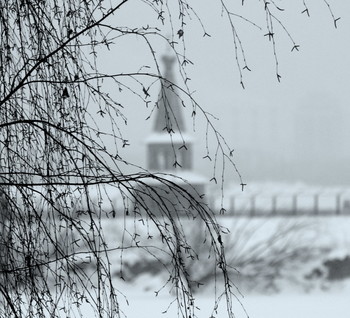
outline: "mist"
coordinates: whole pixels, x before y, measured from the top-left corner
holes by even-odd
[[[338,28],[334,27],[327,8],[317,6],[309,18],[301,13],[301,5],[291,5],[286,14],[285,26],[299,47],[299,51],[293,50],[287,36],[279,29],[276,38],[276,47],[278,62],[278,72],[281,77],[279,82],[276,76],[276,68],[271,44],[254,26],[238,21],[237,30],[240,34],[250,71],[243,71],[243,88],[241,84],[234,53],[234,46],[227,21],[220,14],[220,9],[215,5],[197,8],[210,37],[203,37],[199,26],[195,22],[189,30],[186,52],[188,57],[194,64],[187,67],[189,86],[193,91],[193,96],[204,109],[215,116],[214,123],[234,151],[234,161],[246,182],[260,181],[304,182],[308,184],[329,185],[350,185],[350,173],[348,165],[350,158],[348,142],[350,136],[349,111],[350,92],[347,85],[350,74],[350,63],[348,35],[350,4],[344,3],[336,5],[342,8]],[[151,113],[152,107],[147,108],[132,95],[124,100],[129,107],[124,110],[129,123],[120,127],[131,146],[121,152],[139,166],[146,166],[145,138],[151,133],[155,117],[145,120]],[[142,40],[132,37],[122,41],[119,52],[107,53],[102,67],[125,71],[137,70],[146,65],[154,68],[151,56],[143,50],[145,46]],[[202,159],[205,154],[205,122],[200,114],[193,120],[191,116],[192,108],[183,109],[187,131],[195,137],[194,169],[210,178],[211,174],[207,161]],[[155,40],[155,52],[159,57],[167,52],[163,42]],[[246,17],[258,24],[263,22],[257,12],[245,11]],[[156,101],[160,86],[154,85],[151,90],[150,105]],[[228,177],[230,182],[239,182],[232,172]],[[177,84],[182,85],[181,79],[178,75]],[[111,92],[116,91],[116,87],[110,86]],[[215,147],[213,140],[210,144]]]

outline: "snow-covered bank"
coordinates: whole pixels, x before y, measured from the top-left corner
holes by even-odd
[[[234,218],[218,217],[219,223],[231,232],[222,236],[226,250],[227,260],[230,265],[239,269],[240,274],[234,273],[234,281],[245,295],[269,293],[277,297],[286,293],[315,293],[319,292],[328,293],[338,292],[341,285],[337,279],[329,277],[325,263],[330,260],[343,260],[350,255],[350,218],[345,216],[329,217],[314,217]],[[165,283],[168,277],[162,265],[144,251],[135,247],[126,249],[122,254],[120,250],[110,251],[110,260],[112,264],[112,273],[117,280],[120,275],[121,256],[122,256],[124,276],[128,283],[123,284],[125,291],[131,289],[132,293],[136,290],[141,293],[157,290]],[[127,218],[125,220],[118,218],[109,220],[105,219],[101,221],[109,248],[121,247],[123,237],[123,247],[134,245],[133,237],[136,232],[138,241],[157,246],[160,242],[150,224],[145,223],[139,219]],[[196,245],[203,260],[199,263],[192,266],[193,273],[200,281],[206,274],[207,247]],[[201,232],[201,228],[190,220],[183,220],[183,227],[189,238],[196,241],[196,233]],[[211,281],[206,279],[203,291],[197,295],[205,295],[213,289]],[[154,239],[146,240],[150,232]]]
[[[288,229],[284,233],[289,234],[276,241],[275,249],[284,244],[283,238],[288,238],[288,242],[293,244],[312,245],[316,248],[324,248],[317,258],[312,258],[309,263],[302,262],[304,258],[289,258],[288,262],[293,260],[298,264],[292,264],[292,270],[288,267],[284,273],[288,274],[301,280],[315,268],[319,268],[327,258],[342,258],[350,254],[350,238],[349,234],[350,218],[346,217],[309,217],[241,218],[230,218],[222,217],[217,220],[230,230],[230,234],[223,238],[228,261],[234,260],[237,255],[237,250],[232,250],[232,239],[238,244],[235,248],[242,246],[238,250],[243,258],[256,244],[260,245],[278,230]],[[148,257],[145,251],[136,247],[128,248],[133,241],[134,233],[138,234],[137,240],[147,239],[148,234],[153,234],[154,240],[148,240],[149,245],[160,243],[150,224],[139,219],[130,217],[125,219],[120,218],[102,219],[101,223],[110,252],[109,257],[113,278],[114,286],[124,294],[119,294],[120,309],[123,313],[121,317],[137,318],[142,317],[148,318],[166,317],[173,318],[177,317],[177,304],[174,303],[168,308],[174,299],[174,295],[169,293],[166,286],[156,298],[154,292],[162,288],[168,277],[166,272],[156,271],[160,268],[147,267],[153,271],[140,272],[128,281],[124,281],[119,278],[121,259],[121,247],[127,248],[122,254],[125,271],[128,264],[145,264],[153,257]],[[239,302],[234,302],[233,310],[237,318],[249,317],[254,318],[327,318],[331,317],[342,318],[348,318],[350,310],[350,278],[339,281],[329,280],[325,275],[296,284],[288,279],[278,281],[279,291],[264,290],[263,288],[242,291],[243,297],[237,292],[237,297],[244,306],[246,313],[242,308]],[[216,318],[226,318],[224,299],[217,313],[213,312],[215,291],[212,283],[207,286],[202,292],[195,294],[196,304],[200,309],[196,311],[197,318],[208,318],[212,315]],[[190,220],[183,220],[184,228],[188,236],[194,238],[197,231],[201,229],[198,224]],[[91,311],[84,302],[80,308],[84,317],[92,317]],[[204,270],[203,266],[195,266],[193,273],[197,274]],[[289,225],[295,226],[296,232],[288,232]],[[239,280],[238,276],[234,279],[234,283]]]
[[[289,292],[271,295],[252,294],[244,295],[244,297],[239,296],[240,305],[238,301],[234,303],[233,311],[236,318],[334,318],[348,318],[350,311],[350,281],[345,285],[341,289],[330,292],[304,293],[297,293]],[[120,302],[121,309],[127,318],[178,318],[178,312],[176,302],[172,303],[175,298],[164,293],[156,297],[152,291],[142,292],[136,285],[130,286],[123,286],[119,286],[124,292],[127,297],[127,300],[121,297]],[[207,294],[198,296],[195,300],[195,304],[198,308],[195,312],[197,318],[210,318],[208,317],[223,318],[228,317],[223,299],[219,306],[217,312],[212,312],[215,305],[214,298],[214,291],[208,291]],[[83,310],[87,317],[90,312]]]
[[[242,301],[246,312],[237,304],[234,312],[236,318],[246,318],[247,316],[251,318],[328,318],[332,317],[341,318],[348,318],[350,311],[350,300],[349,302],[350,293],[335,293],[331,294],[304,295],[296,294],[282,294],[271,296],[246,296]],[[150,296],[144,296],[130,301],[130,305],[125,307],[124,311],[128,318],[137,318],[141,317],[146,318],[166,317],[173,318],[177,317],[177,312],[175,306],[170,308],[168,313],[162,314],[167,308],[171,299],[163,298],[156,299]],[[213,300],[208,297],[199,298],[197,305],[201,309],[197,311],[197,318],[208,318],[212,314]],[[223,318],[227,316],[223,307],[217,314],[213,313],[213,317]]]

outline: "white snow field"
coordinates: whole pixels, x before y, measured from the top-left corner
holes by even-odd
[[[257,294],[249,294],[239,298],[242,305],[235,303],[233,309],[236,318],[334,318],[349,318],[350,314],[350,285],[348,281],[347,285],[338,290],[322,292],[308,293],[285,292],[278,294],[269,295]],[[142,281],[147,285],[148,277],[144,276],[143,280],[139,280],[138,283],[132,286],[120,286],[127,297],[128,303],[123,299],[120,299],[120,307],[123,312],[121,317],[125,316],[129,318],[158,318],[165,317],[174,318],[178,317],[178,311],[175,303],[170,305],[174,298],[168,295],[156,296],[151,291],[147,292],[140,292]],[[228,317],[224,301],[220,306],[217,312],[213,312],[214,304],[214,299],[209,291],[206,295],[199,295],[196,299],[196,305],[199,309],[195,311],[195,315],[199,318],[211,318],[209,317],[221,318]],[[91,316],[88,310],[82,310],[86,317]]]
[[[311,281],[299,282],[294,282],[290,280],[280,280],[279,291],[274,291],[258,289],[251,289],[241,295],[237,294],[239,301],[235,302],[233,310],[237,318],[249,317],[254,318],[350,318],[350,278],[339,281],[331,281],[322,276]],[[288,237],[296,244],[309,244],[324,251],[316,259],[312,259],[304,264],[297,264],[287,268],[287,273],[301,279],[314,268],[321,266],[325,259],[342,258],[350,254],[350,216],[329,216],[305,217],[299,216],[297,217],[249,218],[242,217],[238,218],[219,217],[219,223],[231,230],[231,235],[238,233],[242,234],[239,229],[246,228],[248,232],[254,234],[249,238],[244,238],[246,248],[268,237],[277,230],[288,224],[297,224],[297,232]],[[174,297],[164,290],[156,298],[154,292],[164,284],[165,275],[152,276],[144,273],[129,283],[125,283],[116,277],[116,285],[126,295],[129,305],[120,297],[121,308],[126,316],[130,318],[138,318],[177,317],[177,307],[175,302],[168,308]],[[120,243],[122,232],[125,225],[131,233],[135,230],[142,234],[143,225],[137,224],[142,222],[131,218],[125,222],[120,218],[106,220],[104,226],[107,241],[112,246]],[[197,318],[208,318],[212,316],[218,318],[227,317],[224,300],[220,306],[218,312],[213,312],[214,304],[214,287],[209,287],[196,296],[197,306],[201,309],[196,312]],[[136,261],[139,257],[136,252],[129,255],[124,254],[124,261]],[[111,257],[113,262],[120,263],[119,254]],[[185,221],[185,228],[194,229],[191,225],[191,221]],[[245,311],[239,303],[243,304]],[[228,249],[228,255],[232,252]],[[230,246],[227,240],[226,245]]]
[[[349,302],[350,293],[346,294],[328,294],[310,295],[288,294],[269,296],[248,296],[242,301],[245,307],[246,313],[238,305],[234,310],[236,318],[242,318],[246,317],[255,318],[328,318],[332,317],[341,318],[348,318],[350,313],[350,300]],[[177,317],[175,307],[166,314],[162,314],[162,311],[166,309],[170,300],[165,298],[157,300],[148,297],[142,296],[136,300],[130,302],[130,306],[125,309],[125,314],[130,318],[136,318],[141,317],[145,318],[166,317]],[[198,306],[202,309],[197,312],[198,318],[209,318],[212,313],[212,299],[203,297],[198,300]],[[214,317],[222,318],[228,315],[222,308],[217,314],[213,313]]]
[[[231,232],[223,237],[228,262],[233,266],[240,264],[239,272],[251,274],[253,285],[245,289],[247,278],[242,279],[236,274],[234,281],[240,288],[241,293],[236,293],[238,301],[234,302],[233,312],[236,318],[250,317],[257,318],[350,318],[350,277],[340,280],[330,280],[323,274],[307,280],[305,276],[310,275],[314,269],[324,270],[323,262],[332,259],[343,259],[350,254],[350,215],[311,215],[260,217],[247,217],[242,215],[237,217],[218,217],[219,223]],[[102,218],[101,223],[109,249],[118,248],[108,253],[112,267],[112,274],[116,288],[124,294],[128,301],[121,294],[119,298],[121,311],[129,318],[152,318],[165,317],[174,318],[178,316],[178,309],[175,301],[169,308],[175,297],[165,289],[156,297],[154,292],[163,286],[168,277],[165,273],[160,272],[155,275],[148,272],[139,274],[125,282],[119,278],[121,258],[120,248],[135,245],[133,238],[135,233],[139,234],[138,240],[145,241],[150,233],[155,238],[147,243],[155,246],[161,242],[151,225],[137,217],[120,218],[120,207],[119,198],[115,195],[116,189],[108,191],[108,200],[98,199],[106,205],[102,208],[107,212],[114,210],[118,211],[116,218]],[[251,254],[257,245],[262,250],[261,255],[270,257],[269,262],[274,257],[278,258],[281,253],[300,247],[302,251],[317,252],[311,256],[295,254],[286,258],[281,269],[282,276],[276,280],[277,290],[266,289],[255,279],[259,272],[252,270],[250,265],[240,261]],[[212,283],[208,283],[208,287],[196,295],[196,306],[200,307],[195,313],[198,318],[227,318],[224,299],[217,312],[213,312],[215,291]],[[147,254],[136,248],[123,251],[123,263],[135,264],[148,261]],[[195,239],[196,233],[202,229],[197,222],[183,219],[184,229],[190,239]],[[85,317],[91,317],[92,314],[84,304],[81,309]],[[205,271],[205,262],[204,266],[195,266],[195,275]],[[293,193],[284,187],[278,187],[279,191]],[[271,246],[275,254],[269,254]],[[96,197],[100,199],[100,194],[96,193]],[[330,192],[323,191],[328,195]]]
[[[300,281],[294,282],[287,279],[279,281],[280,291],[263,290],[261,287],[236,293],[238,301],[234,301],[233,310],[236,318],[338,318],[350,318],[350,278],[338,281],[331,281],[322,276],[314,280],[301,283]],[[235,218],[222,217],[218,221],[232,231],[233,239],[241,229],[253,230],[251,238],[244,237],[243,241],[247,243],[245,248],[249,250],[249,246],[264,239],[286,224],[303,224],[301,228],[297,227],[296,237],[292,235],[289,239],[298,239],[292,243],[308,243],[316,247],[328,247],[318,258],[304,264],[292,264],[286,273],[301,279],[314,268],[320,266],[325,259],[340,258],[350,254],[350,217],[342,216],[313,217]],[[120,251],[112,251],[109,253],[115,287],[123,293],[119,297],[121,317],[138,318],[178,317],[178,309],[173,295],[165,289],[156,297],[154,292],[163,286],[167,276],[162,273],[155,275],[147,273],[139,275],[127,283],[119,278]],[[125,219],[121,218],[103,219],[102,224],[109,248],[120,247],[123,234],[124,236],[124,246],[128,246],[132,235],[136,230],[141,236],[147,233],[148,226],[138,220],[130,217]],[[228,317],[223,298],[217,311],[213,312],[215,291],[210,284],[208,288],[195,295],[195,304],[199,309],[195,311],[195,317],[202,318],[221,318]],[[146,254],[136,249],[131,252],[125,251],[123,257],[125,262],[143,262]],[[81,304],[80,309],[84,317],[93,317],[91,310],[86,304]],[[193,233],[195,228],[192,221],[185,221],[183,225]],[[225,239],[224,243],[227,247],[227,255],[230,256],[231,250],[230,239]],[[124,233],[124,227],[129,231]],[[198,272],[204,269],[198,267]]]

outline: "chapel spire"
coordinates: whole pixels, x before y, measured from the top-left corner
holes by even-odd
[[[165,55],[161,58],[164,64],[164,73],[158,98],[153,133],[147,139],[148,149],[147,147],[148,157],[148,169],[155,171],[173,171],[179,168],[186,170],[192,170],[192,140],[185,132],[185,126],[182,111],[183,106],[175,85],[175,78],[173,68],[176,61],[175,57],[169,55]]]
[[[153,185],[152,190],[156,193],[155,197],[147,195],[143,200],[150,203],[144,204],[151,209],[152,213],[158,213],[162,216],[164,202],[167,211],[179,215],[188,215],[188,202],[187,194],[201,202],[206,202],[201,195],[205,193],[206,179],[193,171],[193,164],[192,160],[193,148],[193,138],[185,130],[185,123],[182,112],[184,108],[175,85],[176,81],[173,69],[177,59],[167,54],[162,59],[164,66],[163,78],[154,115],[155,115],[155,121],[152,132],[146,140],[147,148],[147,169],[153,173],[163,173],[162,177],[172,182],[169,190],[167,183],[151,178],[148,184]],[[178,193],[186,193],[186,195],[178,195],[173,184],[177,184],[182,189]],[[154,197],[162,198],[162,202],[157,202]]]
[[[183,117],[181,110],[182,106],[178,95],[178,91],[174,85],[175,83],[175,78],[173,70],[174,63],[176,62],[176,58],[169,55],[165,55],[161,58],[164,64],[165,70],[163,78],[165,78],[161,80],[161,87],[158,100],[158,108],[154,128],[154,132],[179,132],[183,133],[185,131],[185,127]]]

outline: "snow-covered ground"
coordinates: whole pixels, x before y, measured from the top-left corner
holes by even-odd
[[[294,283],[289,280],[281,280],[280,291],[276,292],[250,289],[241,296],[237,292],[237,297],[244,307],[244,311],[238,301],[234,305],[234,311],[237,318],[249,317],[254,318],[327,318],[331,317],[342,318],[350,318],[350,278],[339,281],[331,281],[322,276],[304,284]],[[232,236],[244,227],[249,230],[254,229],[252,237],[248,239],[248,246],[262,240],[287,224],[297,224],[300,231],[291,236],[295,243],[310,244],[323,251],[318,258],[306,263],[297,269],[296,276],[302,278],[313,269],[321,266],[326,259],[342,258],[350,254],[350,216],[300,217],[293,218],[289,217],[259,218],[219,218],[220,223],[231,230]],[[177,317],[177,308],[175,303],[168,308],[174,297],[165,290],[156,297],[154,291],[160,288],[164,282],[165,276],[151,276],[145,273],[128,283],[122,281],[116,277],[116,284],[128,299],[128,304],[121,297],[120,304],[126,316],[130,318],[136,318]],[[135,230],[142,235],[142,222],[131,218],[125,221],[119,218],[105,221],[104,227],[107,241],[112,245],[118,245],[125,225],[131,233]],[[217,313],[212,312],[214,305],[214,289],[210,287],[197,295],[197,306],[201,309],[196,312],[198,318],[227,317],[224,302]],[[124,261],[134,261],[143,256],[138,256],[137,253],[124,254]],[[119,260],[119,254],[111,257],[117,264]],[[191,227],[190,221],[186,221],[185,227]],[[226,245],[230,246],[227,240]]]
[[[272,241],[274,253],[268,257],[278,257],[285,252],[287,248],[300,247],[300,251],[316,252],[312,255],[300,255],[299,251],[288,258],[288,254],[285,262],[281,264],[281,271],[289,277],[278,278],[276,282],[277,290],[265,289],[263,284],[256,284],[254,268],[249,273],[253,280],[253,287],[245,288],[246,282],[238,275],[233,279],[241,288],[242,294],[236,293],[239,301],[235,302],[233,310],[237,318],[249,317],[254,318],[350,318],[350,277],[343,280],[329,280],[325,271],[309,280],[305,278],[316,269],[324,270],[324,261],[335,259],[343,259],[350,254],[350,215],[326,216],[300,216],[248,217],[218,217],[219,223],[231,232],[223,237],[228,262],[235,266],[241,261],[242,273],[248,268],[242,260],[257,246],[263,250],[262,256],[268,255]],[[175,298],[165,288],[156,298],[154,292],[164,285],[167,275],[161,272],[157,275],[151,275],[146,272],[124,283],[119,277],[121,259],[124,264],[144,263],[148,261],[146,253],[136,248],[126,249],[121,256],[120,248],[135,245],[133,240],[137,234],[137,240],[146,240],[150,234],[155,238],[148,243],[157,245],[160,241],[151,225],[137,217],[122,218],[118,212],[116,218],[103,218],[101,222],[108,248],[115,249],[109,253],[113,277],[115,285],[125,296],[128,301],[121,294],[119,298],[121,310],[128,318],[138,318],[177,317],[176,302],[169,306]],[[276,194],[288,196],[294,193],[304,194],[305,203],[307,195],[311,198],[318,193],[334,205],[334,197],[340,190],[343,194],[342,200],[346,199],[350,189],[307,189],[302,185],[295,185],[288,188],[282,185],[255,185],[242,195],[242,204],[249,204],[251,195],[260,193],[261,197]],[[213,312],[214,302],[214,287],[210,285],[201,292],[196,295],[196,304],[199,308],[196,313],[198,318],[220,318],[227,317],[224,300],[217,313]],[[121,207],[117,188],[106,189],[107,200],[102,200],[105,205],[104,210],[109,211]],[[183,220],[185,231],[191,240],[201,228],[195,221]],[[92,316],[84,305],[81,309],[86,317]],[[96,192],[97,201],[101,201],[102,194]],[[230,195],[225,197],[225,204],[230,204]],[[206,268],[195,267],[197,274]],[[230,192],[238,196],[242,192],[236,191]],[[314,202],[309,199],[311,209]],[[266,204],[257,200],[257,204]],[[220,205],[219,198],[215,204]]]
[[[234,309],[236,318],[243,318],[248,316],[251,318],[328,318],[332,317],[337,318],[348,318],[350,313],[350,294],[349,291],[347,293],[343,292],[332,293],[306,294],[286,293],[272,296],[256,295],[248,295],[242,300],[246,313],[238,304]],[[176,317],[176,308],[170,308],[167,314],[162,314],[167,308],[171,299],[165,297],[157,299],[151,296],[141,295],[136,298],[129,300],[129,306],[125,307],[124,312],[130,318],[137,318]],[[210,317],[212,313],[213,301],[210,297],[202,297],[198,299],[198,305],[200,309],[197,313],[198,318],[206,318]],[[214,317],[222,318],[227,316],[223,307],[217,314],[213,314]]]
[[[256,289],[252,288],[241,293],[236,292],[237,299],[232,306],[236,318],[331,318],[350,318],[350,278],[338,281],[332,281],[323,276],[310,281],[298,282],[283,279],[279,280],[279,291],[264,290],[260,287]],[[286,232],[289,241],[295,244],[308,244],[321,249],[321,254],[302,265],[286,272],[293,276],[301,279],[313,269],[321,266],[326,259],[343,258],[350,253],[350,217],[342,216],[332,216],[322,217],[314,217],[234,218],[222,217],[217,220],[232,232],[223,240],[227,248],[227,260],[231,261],[232,252],[230,243],[232,239],[241,240],[246,244],[240,245],[249,251],[251,246],[264,240],[281,229],[289,229],[288,225],[295,225],[296,233]],[[154,292],[162,287],[167,277],[162,272],[157,275],[142,274],[129,281],[124,281],[119,278],[120,250],[110,251],[110,259],[114,283],[115,287],[123,293],[119,295],[120,309],[122,313],[121,317],[138,318],[178,317],[178,309],[173,295],[165,289],[156,297]],[[123,246],[128,246],[132,240],[133,234],[138,233],[141,237],[148,234],[152,227],[137,218],[124,218],[102,219],[102,225],[109,248],[120,247],[124,236]],[[197,318],[207,318],[211,317],[220,318],[228,317],[225,311],[225,300],[221,302],[217,312],[213,310],[215,303],[215,289],[209,284],[208,288],[195,295],[195,304],[198,308],[195,313]],[[146,262],[145,254],[136,248],[124,251],[123,258],[123,263]],[[188,220],[183,223],[189,234],[195,232],[198,224]],[[84,317],[93,317],[91,310],[84,304],[79,308]],[[243,235],[242,228],[251,233],[251,237],[244,236],[239,239],[238,234]],[[240,251],[245,255],[247,250]],[[296,263],[300,264],[299,258]]]
[[[350,312],[350,281],[341,288],[331,291],[319,291],[312,293],[286,292],[270,295],[257,294],[251,293],[238,298],[241,303],[234,303],[233,310],[236,318],[334,318],[349,318]],[[174,318],[178,317],[178,313],[176,303],[171,304],[174,300],[174,296],[166,295],[156,296],[151,290],[147,292],[140,290],[142,283],[147,284],[149,277],[146,276],[133,285],[120,286],[127,298],[127,302],[122,296],[120,299],[120,307],[126,317],[131,318],[156,318],[165,317]],[[214,304],[214,299],[209,291],[204,295],[199,295],[195,300],[198,307],[195,313],[198,318],[207,318],[212,317],[221,318],[228,317],[223,300],[217,312],[213,312]],[[89,318],[89,310],[83,307],[82,312]]]

